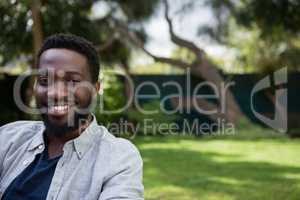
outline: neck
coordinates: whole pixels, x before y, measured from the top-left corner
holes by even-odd
[[[71,131],[67,133],[63,136],[59,137],[55,136],[55,134],[50,134],[46,132],[46,139],[48,151],[48,156],[50,159],[63,154],[63,148],[65,144],[65,143],[75,138],[79,137],[88,126],[91,123],[92,119],[91,115],[89,115],[89,116],[85,123],[79,126],[79,127],[77,130]]]
[[[48,145],[62,145],[62,146],[69,141],[76,138],[80,136],[89,125],[92,121],[92,117],[93,116],[89,115],[86,121],[78,127],[78,129],[67,132],[63,135],[58,137],[59,136],[55,136],[57,135],[46,131],[46,137]]]

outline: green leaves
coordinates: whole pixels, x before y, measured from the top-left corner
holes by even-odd
[[[102,0],[94,1],[66,0],[41,0],[41,14],[42,28],[44,37],[60,32],[76,34],[84,37],[91,41],[98,46],[106,42],[115,32],[114,27],[110,25],[108,19],[99,20],[93,19],[90,16],[93,4],[101,1],[105,1],[108,3],[113,3],[117,5],[125,16],[128,22],[139,23],[148,18],[154,13],[158,0],[135,1],[133,0]],[[2,64],[14,59],[22,54],[28,55],[32,55],[33,49],[32,27],[33,23],[31,11],[31,1],[26,0],[20,1],[5,0],[0,2],[0,26],[1,30],[0,39],[0,55],[4,57]],[[130,53],[130,48],[125,45],[120,39],[116,39],[108,49],[102,54],[102,61],[106,61],[110,64],[122,60],[128,60]]]

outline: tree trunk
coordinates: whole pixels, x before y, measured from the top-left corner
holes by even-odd
[[[43,41],[43,37],[42,20],[40,11],[41,7],[41,3],[40,0],[32,0],[31,5],[32,18],[33,22],[32,31],[33,39],[34,55],[34,59],[33,59],[35,62],[36,55],[37,57],[38,52],[42,45]],[[34,62],[33,69],[34,68],[36,67],[36,63]]]
[[[40,0],[32,0],[31,3],[31,9],[33,24],[32,28],[33,48],[33,57],[31,66],[32,70],[36,69],[37,65],[36,61],[36,57],[40,48],[41,48],[43,40],[42,20],[41,17],[40,8],[41,10],[41,4]],[[28,86],[26,90],[25,103],[28,107],[29,106],[33,96],[33,92],[34,78],[32,75],[29,80],[29,82]]]
[[[220,74],[217,68],[211,63],[206,59],[202,59],[201,62],[199,59],[200,64],[194,65],[191,67],[191,71],[195,76],[200,77],[214,84],[218,88],[220,92],[225,94],[225,96],[221,95],[225,99],[220,99],[219,104],[220,112],[224,106],[225,110],[220,113],[224,114],[228,122],[237,123],[239,119],[241,119],[245,117],[243,113],[241,111],[238,104],[237,103],[232,92],[229,88],[225,88],[223,87],[226,83],[224,79]],[[225,105],[220,105],[220,104],[224,104]]]

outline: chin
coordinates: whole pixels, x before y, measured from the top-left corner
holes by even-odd
[[[59,137],[63,137],[76,130],[79,129],[81,121],[84,120],[88,118],[88,114],[80,114],[75,112],[75,113],[71,115],[59,116],[54,116],[47,113],[48,114],[42,114],[41,116],[43,120],[46,130],[47,134],[54,135],[52,136]],[[69,116],[70,117],[71,121],[68,120]]]

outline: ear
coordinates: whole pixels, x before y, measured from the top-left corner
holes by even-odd
[[[34,81],[32,91],[33,91],[33,95],[35,95],[37,86],[37,76],[34,76]]]
[[[95,86],[96,92],[99,93],[100,89],[101,86],[99,81],[97,81],[94,86]]]
[[[34,77],[33,90],[34,92],[36,89],[37,81],[37,77]]]

